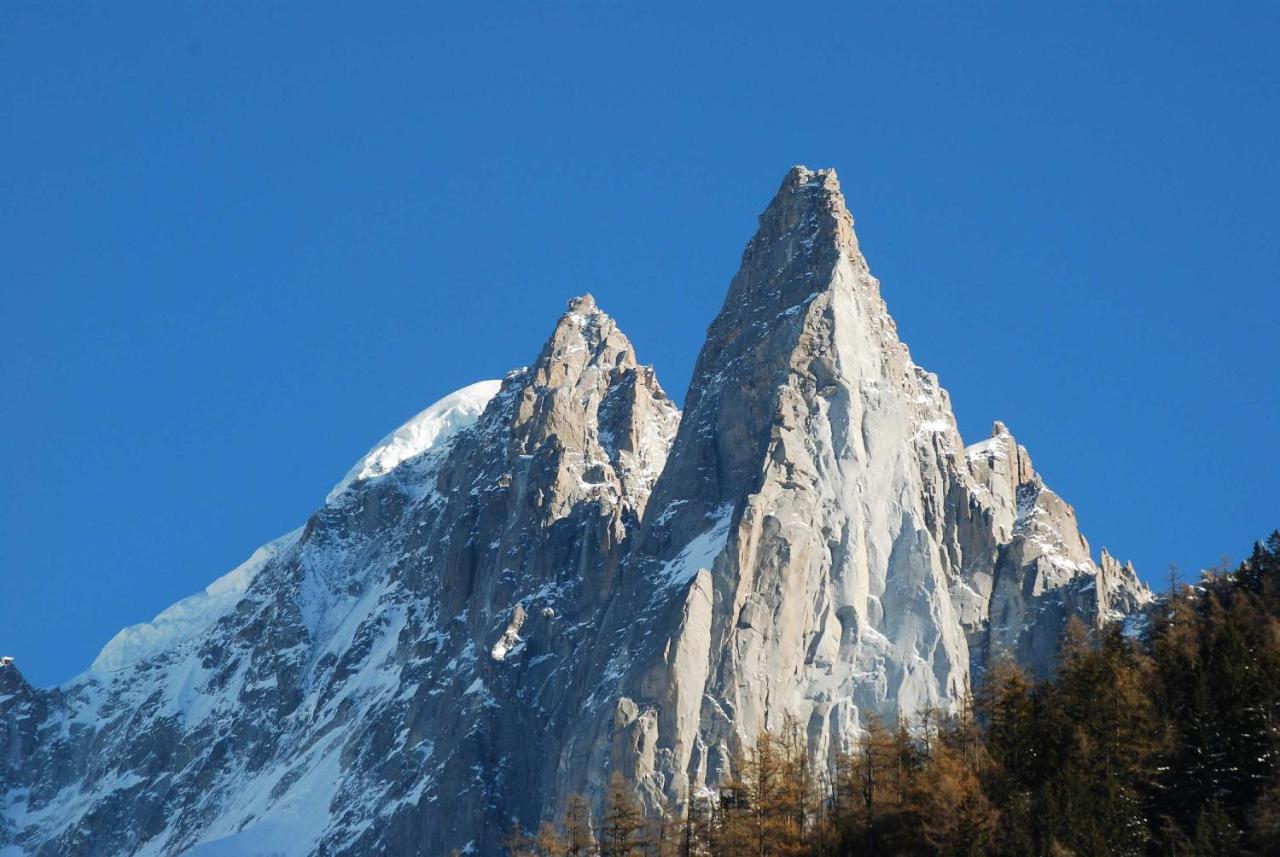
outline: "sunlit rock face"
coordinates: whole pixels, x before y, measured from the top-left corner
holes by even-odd
[[[862,255],[834,172],[794,168],[765,212],[699,358],[681,425],[626,564],[630,585],[604,639],[620,641],[602,675],[623,675],[599,700],[611,761],[640,780],[653,800],[681,800],[690,788],[725,776],[734,745],[792,716],[806,726],[812,751],[829,758],[855,740],[869,715],[886,718],[955,706],[995,657],[1014,657],[1041,675],[1051,671],[1063,626],[1072,614],[1095,626],[1138,608],[1149,596],[1133,574],[1103,554],[1103,568],[1093,564],[1070,507],[1045,487],[1026,453],[998,422],[991,438],[966,451],[938,378],[913,364]]]
[[[1051,671],[1063,626],[1073,615],[1095,628],[1133,613],[1151,597],[1132,571],[1104,553],[1096,565],[1069,506],[1049,489],[1004,425],[966,451],[938,378],[913,364],[862,255],[834,171],[793,168],[763,215],[701,351],[682,417],[614,322],[586,295],[571,302],[531,367],[462,389],[424,411],[361,458],[304,527],[260,549],[243,565],[149,623],[120,632],[85,674],[53,690],[31,689],[12,662],[0,662],[0,850],[39,854],[447,854],[496,854],[513,817],[528,826],[556,813],[573,790],[597,797],[611,769],[632,776],[649,804],[675,801],[727,774],[734,746],[792,716],[805,725],[812,750],[828,757],[854,740],[869,717],[912,716],[926,707],[953,708],[994,658],[1013,657],[1041,675]]]

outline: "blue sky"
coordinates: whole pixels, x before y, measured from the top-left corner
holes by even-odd
[[[757,216],[792,163],[836,167],[874,272],[916,360],[942,377],[968,443],[1004,419],[1080,517],[1085,533],[1159,582],[1171,561],[1191,570],[1233,556],[1280,523],[1277,458],[1280,244],[1277,240],[1280,18],[1273,3],[1208,8],[1177,4],[887,4],[461,4],[215,3],[8,3],[0,13],[0,449],[0,646],[36,683],[59,683],[84,668],[114,632],[201,588],[271,538],[301,524],[352,462],[386,432],[444,393],[531,361],[569,296],[591,290],[678,399]]]

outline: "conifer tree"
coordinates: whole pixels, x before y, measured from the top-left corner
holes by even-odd
[[[566,857],[565,843],[555,825],[548,821],[543,821],[534,838],[535,851],[541,857]]]
[[[1265,792],[1252,809],[1248,821],[1250,832],[1250,843],[1258,854],[1280,854],[1280,782]]]
[[[619,771],[613,771],[606,790],[604,812],[600,827],[600,857],[642,857],[649,844],[649,839],[645,832],[646,820],[642,806],[635,796],[633,789]]]
[[[680,857],[702,857],[707,854],[709,831],[711,816],[710,800],[704,795],[691,790],[686,799],[679,827],[676,832],[678,847],[675,853]]]
[[[563,831],[565,857],[594,857],[597,849],[591,823],[591,805],[581,793],[574,793],[569,796],[561,824]]]
[[[687,796],[685,804],[647,822],[631,787],[617,773],[610,781],[600,826],[603,857],[827,857],[861,855],[1144,855],[1280,854],[1280,537],[1277,531],[1234,571],[1216,571],[1195,587],[1179,586],[1158,606],[1139,642],[1126,637],[1115,627],[1090,630],[1074,618],[1064,627],[1055,676],[1036,683],[1011,661],[991,663],[976,700],[967,692],[954,712],[921,711],[914,729],[900,719],[891,732],[872,718],[853,750],[835,754],[834,771],[810,755],[803,730],[790,719],[779,733],[763,731],[748,748],[734,743],[729,769],[715,796]],[[558,830],[546,823],[531,840],[516,826],[510,840],[513,855],[584,857],[596,854],[586,800],[574,795]]]
[[[858,748],[856,773],[860,799],[857,805],[857,821],[862,833],[863,848],[869,853],[880,853],[880,842],[890,813],[896,810],[895,802],[900,789],[893,779],[899,765],[893,737],[876,717],[870,717]]]
[[[564,814],[561,818],[561,826],[564,849],[564,857],[596,857],[595,835],[591,829],[591,804],[582,794],[576,792],[568,796],[568,801],[564,802]]]
[[[711,853],[717,857],[745,857],[754,853],[755,833],[755,818],[752,800],[756,789],[755,780],[755,761],[736,743],[731,748],[730,769],[727,776],[720,786],[711,838]]]
[[[975,749],[967,746],[969,739],[964,736],[955,740],[937,743],[929,762],[916,787],[915,801],[922,839],[933,854],[973,857],[992,853],[997,813],[984,794],[974,761]]]

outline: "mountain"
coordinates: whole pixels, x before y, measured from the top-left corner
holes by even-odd
[[[805,726],[811,751],[826,759],[858,737],[869,717],[955,708],[995,658],[1013,657],[1038,674],[1051,672],[1063,626],[1073,615],[1096,629],[1134,613],[1151,598],[1132,570],[1103,553],[1096,564],[1068,505],[1050,490],[1005,426],[966,450],[938,378],[913,364],[862,255],[834,171],[793,168],[763,215],[702,349],[681,415],[620,330],[589,295],[572,300],[532,365],[448,396],[389,436],[356,464],[303,527],[260,549],[242,566],[144,625],[120,632],[84,674],[55,689],[33,689],[9,660],[0,669],[0,854],[394,854],[497,853],[513,818],[531,827],[579,790],[597,799],[611,770],[624,772],[650,806],[676,801],[728,775],[735,746],[792,716]]]

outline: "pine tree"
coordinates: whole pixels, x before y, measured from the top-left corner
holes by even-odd
[[[810,853],[809,834],[813,828],[818,797],[818,788],[808,750],[806,736],[795,719],[789,716],[785,719],[777,744],[781,761],[781,786],[779,791],[776,830],[777,836],[776,847],[780,855],[800,855]]]
[[[635,796],[633,789],[620,772],[614,771],[606,789],[604,813],[601,823],[600,850],[601,857],[642,857],[650,841],[645,834],[646,820],[643,808]]]
[[[926,767],[915,788],[914,802],[923,840],[933,853],[961,857],[978,857],[992,852],[998,814],[984,793],[977,770],[973,763],[977,750],[967,746],[968,739],[957,736],[956,740],[938,742]]]
[[[860,800],[856,814],[857,824],[861,828],[863,848],[870,854],[881,853],[881,842],[890,814],[897,810],[896,799],[900,792],[894,777],[899,765],[893,737],[876,717],[870,717],[858,748],[856,774]]]
[[[752,804],[755,774],[754,761],[736,742],[732,745],[728,775],[720,785],[710,839],[711,853],[717,857],[747,857],[754,853],[754,810]]]
[[[988,668],[982,703],[982,713],[987,722],[988,740],[993,760],[1001,769],[1003,785],[1011,790],[1023,788],[1031,781],[1037,748],[1033,727],[1034,707],[1032,682],[1023,669],[1010,659],[1001,659]]]
[[[986,742],[992,763],[987,780],[987,792],[1001,810],[996,838],[1000,852],[1010,854],[1030,854],[1035,852],[1036,817],[1033,812],[1033,794],[1042,777],[1041,761],[1043,748],[1037,730],[1037,710],[1033,684],[1023,669],[1010,659],[1000,659],[987,670],[982,707],[987,726]]]
[[[591,824],[591,805],[581,793],[573,793],[568,798],[561,824],[563,831],[565,857],[595,857],[597,846]]]
[[[1046,742],[1056,757],[1047,776],[1045,804],[1054,804],[1059,811],[1050,813],[1049,833],[1065,846],[1084,853],[1141,854],[1149,837],[1145,793],[1150,777],[1156,719],[1150,703],[1150,679],[1146,661],[1130,642],[1115,631],[1105,634],[1099,649],[1075,646],[1066,652],[1056,680],[1048,689],[1048,702],[1054,712]]]
[[[1265,792],[1251,810],[1247,823],[1250,831],[1250,843],[1258,854],[1280,854],[1280,782]]]
[[[1162,843],[1185,840],[1200,848],[1225,829],[1218,816],[1224,812],[1234,830],[1244,830],[1253,816],[1253,808],[1274,784],[1280,765],[1280,668],[1280,622],[1276,613],[1280,603],[1270,600],[1278,557],[1269,545],[1255,544],[1252,554],[1234,574],[1222,574],[1168,608],[1170,621],[1153,636],[1152,652],[1156,668],[1156,706],[1164,715],[1164,745],[1153,809],[1168,821],[1160,826]]]
[[[675,832],[679,846],[675,853],[680,857],[702,857],[709,852],[709,828],[711,821],[710,799],[691,790],[686,799],[679,827]]]
[[[780,733],[762,732],[748,749],[734,743],[728,773],[714,798],[692,796],[648,823],[630,785],[616,773],[610,781],[600,826],[603,857],[826,857],[885,854],[922,855],[1207,855],[1280,854],[1280,534],[1276,531],[1233,572],[1225,565],[1196,587],[1174,586],[1139,644],[1113,628],[1091,631],[1075,618],[1064,627],[1055,677],[1036,683],[1012,662],[993,662],[976,700],[967,692],[954,713],[922,711],[916,731],[900,719],[892,733],[873,719],[853,751],[836,754],[834,772],[810,757],[803,730],[789,719]],[[572,796],[559,830],[545,823],[533,840],[514,827],[511,853],[544,857],[585,857],[596,854],[586,799]]]
[[[550,821],[543,821],[534,838],[534,846],[539,857],[565,857],[566,853],[564,841],[556,827]]]
[[[1238,854],[1241,837],[1240,832],[1222,805],[1215,801],[1205,806],[1201,811],[1196,821],[1194,835],[1189,843],[1190,847],[1187,853],[1196,857],[1227,857]]]

